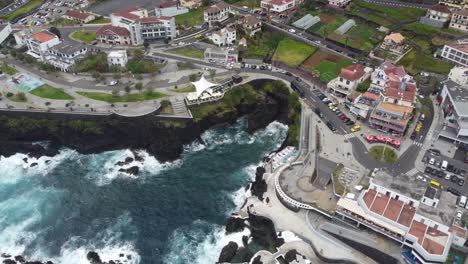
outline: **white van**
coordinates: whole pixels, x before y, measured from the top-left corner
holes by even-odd
[[[445,160],[442,162],[441,169],[446,170],[448,165],[448,162]]]
[[[459,206],[463,208],[465,207],[467,199],[467,197],[462,195],[462,197],[461,195],[459,199],[458,206]]]

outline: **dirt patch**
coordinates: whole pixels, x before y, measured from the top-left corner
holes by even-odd
[[[336,20],[336,17],[332,15],[323,13],[322,12],[319,16],[320,18],[320,22],[324,23],[328,23],[332,22]]]
[[[305,61],[301,64],[301,68],[302,68],[308,71],[312,71],[315,67],[319,65],[321,61],[326,60],[336,63],[340,61],[340,57],[322,52],[323,51],[317,51]]]

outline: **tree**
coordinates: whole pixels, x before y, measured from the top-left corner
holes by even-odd
[[[50,32],[58,36],[58,38],[61,38],[61,33],[59,29],[55,27],[50,27],[49,30]]]
[[[131,88],[128,84],[127,87],[126,85],[124,89],[127,94],[129,94],[131,90]]]
[[[169,100],[165,99],[163,99],[163,101],[162,99],[160,103],[161,107],[161,108],[165,108],[171,106],[171,102]]]
[[[145,50],[147,50],[148,49],[150,44],[148,42],[144,42],[143,47],[144,45]]]
[[[135,88],[140,92],[141,92],[143,88],[143,84],[139,82],[135,84]]]
[[[198,75],[196,74],[190,74],[189,76],[189,80],[192,82],[194,82],[198,79]]]
[[[119,94],[119,92],[115,87],[112,91],[112,95],[114,96],[118,96]]]
[[[205,6],[209,6],[210,4],[210,0],[202,0],[202,5]]]
[[[137,48],[137,49],[134,50],[134,57],[139,60],[143,59],[144,54],[143,50]]]
[[[20,101],[26,101],[26,96],[24,92],[20,92],[18,93],[17,94],[17,99]]]

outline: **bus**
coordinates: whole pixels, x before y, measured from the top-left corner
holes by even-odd
[[[441,189],[443,189],[443,188],[442,184],[434,180],[432,180],[431,179],[430,184]]]

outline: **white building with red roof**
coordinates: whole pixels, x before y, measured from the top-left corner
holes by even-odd
[[[381,91],[385,90],[386,86],[389,81],[398,82],[413,82],[412,76],[408,75],[405,70],[403,66],[396,66],[388,61],[384,61],[377,69],[375,69],[371,76],[371,84],[370,89],[372,90]]]
[[[70,9],[64,14],[63,18],[78,22],[84,24],[90,22],[96,18],[96,17],[94,14],[86,12],[79,10]]]
[[[298,4],[296,0],[262,0],[261,3],[261,8],[267,12],[279,14],[290,10],[294,10],[295,9],[297,4]]]
[[[449,8],[447,6],[439,4],[435,4],[435,5],[430,6],[427,11],[426,15],[420,18],[420,23],[441,28],[444,27],[446,23],[450,20],[451,16],[451,12]]]
[[[362,83],[370,77],[372,70],[372,68],[359,64],[352,64],[342,69],[338,77],[332,80],[327,84],[327,88],[338,97],[345,97],[347,96],[358,87],[358,85]]]
[[[110,25],[105,25],[103,26],[97,30],[96,35],[96,39],[101,42],[106,44],[117,45],[131,45],[130,32],[125,28],[121,27],[117,27]]]
[[[40,31],[42,32],[35,33],[26,38],[26,44],[28,48],[28,54],[37,59],[44,62],[45,56],[53,46],[60,44],[61,42],[58,36],[48,31]]]
[[[410,249],[402,251],[402,255],[407,263],[444,263],[447,258],[451,245],[463,246],[466,240],[466,230],[455,217],[457,197],[453,195],[427,183],[406,175],[395,177],[379,171],[371,178],[369,187],[360,192],[357,199],[342,198],[338,201],[336,213],[341,218],[353,221],[359,226],[363,225],[374,231],[384,235]]]
[[[102,41],[106,40],[106,43],[111,43],[111,35],[120,40],[120,44],[126,44],[125,39],[127,32],[129,33],[129,39],[128,43],[131,45],[140,45],[146,42],[151,42],[159,40],[170,40],[176,37],[176,29],[175,20],[173,17],[159,16],[158,17],[152,16],[148,16],[148,10],[135,6],[110,14],[112,27],[104,26],[98,30],[97,38]]]

